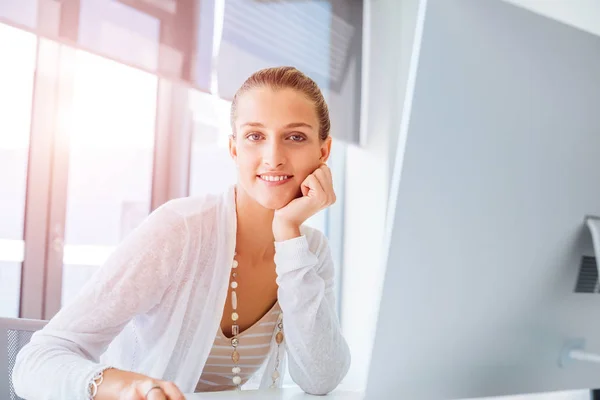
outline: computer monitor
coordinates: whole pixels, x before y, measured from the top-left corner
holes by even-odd
[[[597,292],[597,274],[590,232],[584,223],[585,215],[600,215],[600,38],[499,0],[422,0],[389,204],[388,253],[377,328],[366,392],[366,399],[462,399],[600,387],[600,364],[580,362],[559,366],[559,358],[565,342],[574,337],[586,340],[585,350],[600,353],[600,296]]]

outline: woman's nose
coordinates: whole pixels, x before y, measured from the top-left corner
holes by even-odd
[[[283,148],[283,146],[276,142],[272,142],[267,144],[264,148],[263,155],[263,163],[271,168],[276,168],[281,166],[285,164],[286,160],[285,151]]]

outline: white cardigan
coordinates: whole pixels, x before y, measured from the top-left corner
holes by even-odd
[[[19,396],[28,399],[87,399],[89,383],[97,372],[111,366],[174,382],[185,393],[192,393],[199,379],[219,325],[227,296],[230,270],[234,254],[236,235],[235,191],[233,186],[221,195],[173,200],[154,211],[116,250],[83,288],[75,300],[61,309],[43,330],[35,333],[30,342],[18,354],[13,374],[14,389]],[[327,240],[319,231],[303,226],[301,237],[274,243],[279,302],[282,310],[285,340],[280,353],[280,372],[286,368],[286,352],[289,357],[289,371],[292,378],[304,391],[313,394],[324,394],[334,389],[346,374],[350,363],[349,349],[341,333],[334,303],[334,269]],[[270,385],[277,347],[272,337],[270,355],[257,376],[261,389]]]

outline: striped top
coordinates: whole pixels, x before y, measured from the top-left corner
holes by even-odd
[[[239,343],[237,348],[240,358],[238,365],[241,369],[239,376],[243,379],[241,385],[245,384],[253,374],[257,372],[269,354],[271,341],[274,333],[278,317],[281,312],[278,301],[272,308],[256,323],[238,335]],[[220,326],[218,332],[198,383],[194,392],[208,392],[232,390],[236,388],[232,381],[233,376],[232,369],[234,365],[231,357],[233,350],[230,339],[225,337]]]

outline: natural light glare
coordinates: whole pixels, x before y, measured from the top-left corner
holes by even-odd
[[[107,260],[111,253],[115,250],[116,246],[80,245],[70,245],[66,244],[64,248],[63,262],[70,265],[87,266],[100,266]],[[24,261],[25,243],[23,240],[0,239],[0,262],[15,262],[20,263]]]
[[[157,90],[158,80],[156,76],[123,64],[79,50],[74,50],[74,62],[65,64],[73,69],[73,100],[60,119],[68,134],[69,151],[69,167],[65,237],[63,264],[71,266],[98,266],[102,265],[128,230],[128,224],[137,225],[140,215],[145,216],[149,208],[152,174],[152,157],[154,153]]]
[[[64,248],[63,263],[67,265],[86,266],[99,266],[103,265],[113,251],[115,250],[116,246],[83,245],[71,245],[67,244]]]
[[[154,145],[154,137],[146,132],[154,131],[157,81],[153,75],[83,51],[78,50],[76,54],[73,101],[70,109],[63,117],[68,131],[71,148],[136,149],[152,149]],[[154,110],[154,115],[148,115],[148,110]]]
[[[24,258],[25,242],[22,240],[0,239],[0,262],[15,262],[19,263],[23,262]]]
[[[31,108],[31,97],[33,89],[35,61],[36,55],[35,51],[37,39],[35,35],[0,23],[0,53],[10,61],[3,60],[0,65],[0,149],[26,149],[29,145],[29,131]]]

